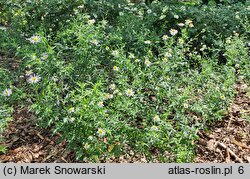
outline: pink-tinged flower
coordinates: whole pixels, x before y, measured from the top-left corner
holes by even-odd
[[[97,106],[101,108],[104,107],[103,101],[99,101],[101,102],[98,102]]]
[[[5,89],[2,93],[3,96],[11,96],[12,92],[12,89]]]

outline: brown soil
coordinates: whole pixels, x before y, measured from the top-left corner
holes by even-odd
[[[52,135],[52,132],[48,129],[42,129],[38,128],[35,124],[35,117],[33,114],[29,113],[27,109],[18,110],[20,109],[15,109],[13,116],[13,120],[9,124],[4,134],[5,142],[0,145],[4,145],[4,146],[8,147],[8,153],[0,155],[0,162],[4,163],[4,162],[27,163],[35,162],[38,163],[68,162],[75,162],[74,158],[74,153],[71,153],[66,150],[66,142],[64,141],[59,142],[60,135]]]
[[[4,56],[1,52],[0,50],[0,67],[7,69],[11,71],[14,71],[18,69],[20,62],[21,61],[17,59],[12,57],[10,57],[14,55],[9,55],[9,56],[5,54]]]
[[[197,156],[194,162],[205,163],[211,162],[216,163],[240,163],[238,162],[250,163],[250,109],[250,88],[245,84],[240,84],[235,88],[238,90],[238,94],[235,99],[231,108],[228,116],[224,120],[209,128],[209,132],[200,131],[199,134],[200,138],[197,142],[197,149],[196,147]]]

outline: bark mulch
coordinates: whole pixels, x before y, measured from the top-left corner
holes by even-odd
[[[197,142],[197,146],[196,150],[197,156],[194,162],[203,163],[250,163],[250,88],[245,84],[238,84],[236,87],[238,93],[232,105],[228,116],[222,121],[218,122],[213,126],[209,127],[209,132],[201,131],[198,133],[200,138]]]

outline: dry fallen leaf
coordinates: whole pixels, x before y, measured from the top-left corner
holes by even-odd
[[[246,157],[246,158],[249,164],[250,162],[250,156]]]
[[[225,161],[226,163],[230,163],[231,162],[230,157],[229,148],[227,148],[225,154]]]
[[[250,147],[243,143],[239,142],[234,139],[233,138],[232,143],[240,147],[245,148],[250,150]]]
[[[212,139],[208,141],[207,144],[207,148],[208,150],[213,151],[215,147],[214,148],[215,141]]]

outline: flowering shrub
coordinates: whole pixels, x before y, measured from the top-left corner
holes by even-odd
[[[207,14],[200,17],[199,15],[206,12],[206,8],[211,8],[211,14],[224,10],[228,13],[235,9],[207,7],[200,9],[194,6],[187,6],[175,4],[168,5],[163,2],[155,1],[148,5],[144,3],[132,4],[125,1],[77,1],[67,6],[69,14],[65,13],[64,5],[60,5],[57,11],[53,11],[54,6],[48,7],[45,0],[34,6],[36,12],[30,16],[23,12],[30,13],[33,9],[26,1],[21,9],[9,10],[10,4],[3,6],[7,14],[17,10],[21,14],[17,18],[23,18],[23,25],[16,19],[9,18],[18,29],[14,30],[10,27],[2,38],[10,38],[15,39],[16,55],[23,59],[20,67],[19,82],[31,110],[36,114],[38,124],[43,127],[52,127],[55,133],[60,133],[63,139],[67,140],[69,149],[76,151],[78,160],[89,161],[106,161],[111,157],[143,155],[149,161],[174,162],[191,162],[194,156],[194,141],[197,137],[197,131],[218,120],[222,120],[225,115],[234,95],[234,84],[239,78],[243,80],[249,79],[249,64],[248,60],[249,55],[245,46],[248,39],[243,35],[231,32],[239,28],[229,25],[231,29],[228,34],[212,38],[219,32],[213,24],[208,24],[205,28],[200,21],[205,20]],[[1,88],[4,104],[8,104],[7,99],[17,92],[9,85],[4,84]],[[221,63],[217,51],[225,51],[226,63]],[[239,20],[235,23],[242,23],[242,34],[246,33],[245,22]],[[59,22],[49,30],[49,25],[54,23],[57,18]],[[216,46],[211,45],[214,41],[221,43]],[[58,1],[59,4],[67,4],[67,1]],[[36,25],[29,25],[37,20]],[[185,12],[190,8],[193,12]],[[46,20],[38,19],[43,16]],[[10,35],[17,33],[14,37]],[[45,10],[49,13],[44,14]]]

